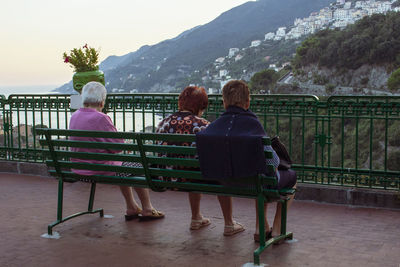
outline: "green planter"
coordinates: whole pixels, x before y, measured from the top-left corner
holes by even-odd
[[[92,81],[96,81],[101,83],[105,85],[104,73],[99,70],[95,70],[97,71],[78,72],[73,75],[73,88],[80,94],[81,94],[82,89],[85,84]]]

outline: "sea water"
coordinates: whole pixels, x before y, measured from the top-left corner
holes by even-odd
[[[68,127],[68,123],[72,112],[68,112],[66,113],[62,111],[58,113],[56,112],[31,112],[25,113],[23,109],[19,110],[13,109],[12,114],[12,126],[23,125],[33,126],[36,125],[44,125],[50,128],[64,129]],[[157,127],[158,123],[162,120],[162,117],[156,114],[146,113],[142,113],[140,109],[134,112],[128,112],[122,113],[118,112],[115,114],[111,112],[108,113],[116,127],[118,131],[137,131],[135,132],[144,131],[151,131],[153,130],[151,126]],[[55,85],[37,85],[35,86],[0,86],[0,95],[4,95],[7,99],[10,94],[58,94],[52,91],[59,86]],[[0,117],[4,116],[2,110],[0,111]],[[0,119],[0,123],[4,122]]]

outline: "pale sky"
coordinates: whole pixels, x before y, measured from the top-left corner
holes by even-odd
[[[122,55],[135,51],[145,44],[151,45],[167,39],[173,38],[182,32],[198,25],[206,24],[224,12],[250,0],[204,0],[198,1],[182,0],[37,0],[0,0],[0,86],[37,85],[60,85],[71,80],[73,73],[72,69],[62,61],[62,53],[76,47],[82,46],[86,43],[92,47],[100,49],[100,62],[110,55]]]

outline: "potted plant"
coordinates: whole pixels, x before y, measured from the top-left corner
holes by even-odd
[[[94,49],[86,44],[81,48],[75,48],[71,50],[69,56],[65,51],[63,55],[64,62],[70,64],[73,69],[75,73],[73,76],[73,88],[80,94],[84,85],[91,81],[96,81],[101,83],[105,85],[104,73],[99,70],[98,61],[99,52]]]

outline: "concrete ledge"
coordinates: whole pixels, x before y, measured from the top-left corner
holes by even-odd
[[[50,177],[50,175],[48,172],[47,167],[45,164],[39,163],[19,162],[15,161],[0,161],[0,172],[8,172],[12,173],[25,174],[41,176]]]
[[[310,184],[298,184],[298,191],[296,194],[295,199],[302,200],[309,200],[328,203],[372,207],[394,209],[400,209],[400,192],[374,189],[369,189],[333,186],[329,186]]]
[[[18,162],[6,161],[0,161],[0,172],[6,172],[19,173],[18,170]]]

